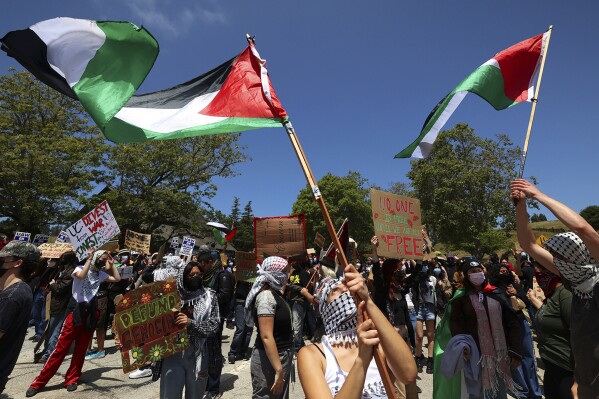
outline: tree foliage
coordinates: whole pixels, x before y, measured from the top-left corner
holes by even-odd
[[[423,217],[433,241],[440,241],[455,249],[464,249],[480,257],[491,250],[490,239],[499,239],[492,230],[498,228],[507,231],[513,228],[515,224],[513,206],[509,200],[509,183],[516,175],[516,162],[519,152],[506,135],[497,135],[495,139],[484,139],[476,135],[473,129],[464,124],[458,124],[451,130],[442,132],[437,139],[429,157],[412,162],[412,168],[408,173],[416,195],[420,200]]]
[[[42,84],[26,72],[11,72],[0,77],[0,147],[2,163],[0,170],[0,217],[4,219],[4,229],[28,231],[32,233],[49,232],[50,226],[71,219],[81,204],[81,198],[87,195],[94,185],[104,180],[104,171],[100,168],[106,146],[99,130],[88,123],[81,105]]]
[[[593,205],[594,206],[589,206],[583,209],[580,213],[580,214],[595,230],[599,230],[599,206]]]
[[[349,218],[349,234],[358,244],[361,252],[374,233],[372,222],[372,214],[369,199],[369,189],[367,185],[367,179],[363,178],[359,173],[350,171],[346,176],[340,177],[329,173],[321,178],[318,182],[318,186],[321,192],[336,231],[340,227],[345,217]],[[305,213],[306,219],[307,241],[311,243],[317,232],[327,237],[328,234],[322,213],[317,203],[314,199],[310,188],[306,187],[299,192],[296,202],[292,206],[292,214]]]

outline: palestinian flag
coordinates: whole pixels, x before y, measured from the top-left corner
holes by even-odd
[[[548,32],[546,32],[518,43],[501,52],[478,68],[465,79],[452,91],[440,101],[427,118],[419,136],[412,144],[397,154],[394,158],[424,158],[428,156],[440,131],[469,91],[480,96],[497,110],[502,110],[524,101],[530,101],[533,96],[533,80],[540,66]]]
[[[340,242],[343,251],[347,258],[348,255],[349,239],[348,217],[343,222],[337,233],[337,236]],[[330,267],[334,269],[336,266],[335,259],[336,261],[336,250],[333,243],[331,243],[324,256],[320,259],[320,263],[326,266]]]
[[[87,43],[68,33],[63,35],[57,33],[52,37],[59,37],[49,43],[59,42],[64,56],[52,62],[52,69],[67,70],[78,67],[91,77],[85,92],[85,100],[75,89],[75,96],[88,111],[109,140],[119,143],[135,142],[159,139],[169,139],[214,134],[235,132],[266,127],[280,127],[287,117],[271,85],[266,68],[266,62],[261,59],[255,47],[252,43],[240,54],[215,68],[189,81],[168,89],[146,94],[132,96],[152,67],[158,47],[154,40],[155,49],[147,52],[146,58],[152,56],[146,70],[136,78],[139,82],[126,96],[113,98],[113,94],[109,87],[114,81],[132,85],[133,78],[130,65],[134,52],[129,49],[135,47],[136,52],[143,52],[136,48],[136,42],[129,43],[122,52],[114,53],[98,62],[100,66],[110,67],[115,74],[108,76],[102,70],[90,69],[86,62],[79,61],[78,53],[96,54],[94,61],[98,56],[97,49],[85,47]],[[27,48],[32,42],[29,36],[15,42],[9,38],[17,33],[12,31],[2,41],[8,53],[29,69],[45,83],[58,90],[56,86],[43,79],[32,70],[28,59],[18,58],[14,54],[20,53],[29,55]],[[65,20],[74,21],[78,24],[100,25],[95,22],[62,18],[33,25],[47,24],[61,27]],[[109,108],[110,112],[99,114],[95,111],[98,107]],[[34,54],[37,59],[45,58],[44,49]]]
[[[236,235],[237,229],[234,224],[231,229],[228,228],[224,225],[220,223],[216,222],[208,222],[207,225],[212,227],[212,231],[215,239],[221,245],[225,246],[227,242],[231,240]]]
[[[63,94],[80,101],[98,125],[103,128],[133,95],[151,69],[158,54],[158,44],[149,32],[128,22],[100,22],[69,18],[57,18],[40,22],[27,29],[10,32],[0,40],[1,48],[20,63],[42,82]]]

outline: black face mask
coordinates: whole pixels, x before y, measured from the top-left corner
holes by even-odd
[[[189,291],[195,291],[201,288],[202,286],[203,280],[201,275],[197,275],[195,276],[186,278],[184,282],[184,284],[185,288]]]

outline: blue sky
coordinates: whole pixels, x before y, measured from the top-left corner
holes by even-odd
[[[386,187],[393,181],[408,182],[409,160],[392,159],[394,155],[414,140],[431,108],[466,76],[500,50],[554,26],[524,175],[538,177],[541,189],[579,211],[586,206],[599,204],[598,164],[597,157],[599,146],[597,99],[599,76],[595,71],[598,59],[597,51],[599,2],[529,1],[482,2],[478,0],[454,1],[437,0],[425,1],[275,1],[76,0],[46,1],[4,0],[0,21],[0,33],[28,27],[38,21],[63,16],[101,20],[127,20],[146,27],[157,39],[161,48],[158,59],[139,92],[163,89],[195,77],[241,52],[246,47],[245,33],[254,34],[261,56],[267,60],[271,80],[297,131],[298,136],[317,179],[329,172],[343,176],[350,170],[360,172],[370,183]],[[255,216],[287,215],[306,180],[283,128],[254,130],[243,134],[241,140],[252,160],[237,167],[238,177],[215,180],[219,191],[211,204],[228,213],[234,196],[239,196],[242,206],[251,199]],[[498,112],[477,96],[469,95],[449,121],[446,128],[465,121],[483,138],[503,132],[522,147],[532,104],[523,104]],[[18,67],[17,62],[1,54],[0,69],[4,74],[9,67]]]

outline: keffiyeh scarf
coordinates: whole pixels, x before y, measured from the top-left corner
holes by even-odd
[[[254,300],[257,295],[263,288],[267,284],[274,290],[280,291],[287,282],[288,278],[288,275],[286,271],[288,264],[287,260],[276,256],[273,256],[265,258],[261,266],[258,266],[258,271],[256,279],[247,297],[245,304],[245,322],[247,326],[253,327],[254,324],[252,308],[254,303]]]
[[[333,288],[342,282],[337,279],[326,279],[320,282],[318,297],[319,299],[319,312],[322,318],[325,329],[325,333],[329,342],[333,344],[347,343],[351,342],[356,343],[357,339],[356,329],[357,325],[357,307],[349,291],[345,292],[328,303],[328,297]]]
[[[592,298],[594,287],[599,280],[599,264],[591,255],[583,241],[574,233],[569,232],[558,234],[546,241],[544,246],[558,253],[572,262],[568,262],[554,257],[553,262],[557,267],[561,275],[571,283],[574,294],[582,298]]]
[[[184,269],[184,264],[183,260],[176,256],[166,256],[165,267],[154,271],[154,281],[164,281],[170,276],[177,278],[180,270]]]

